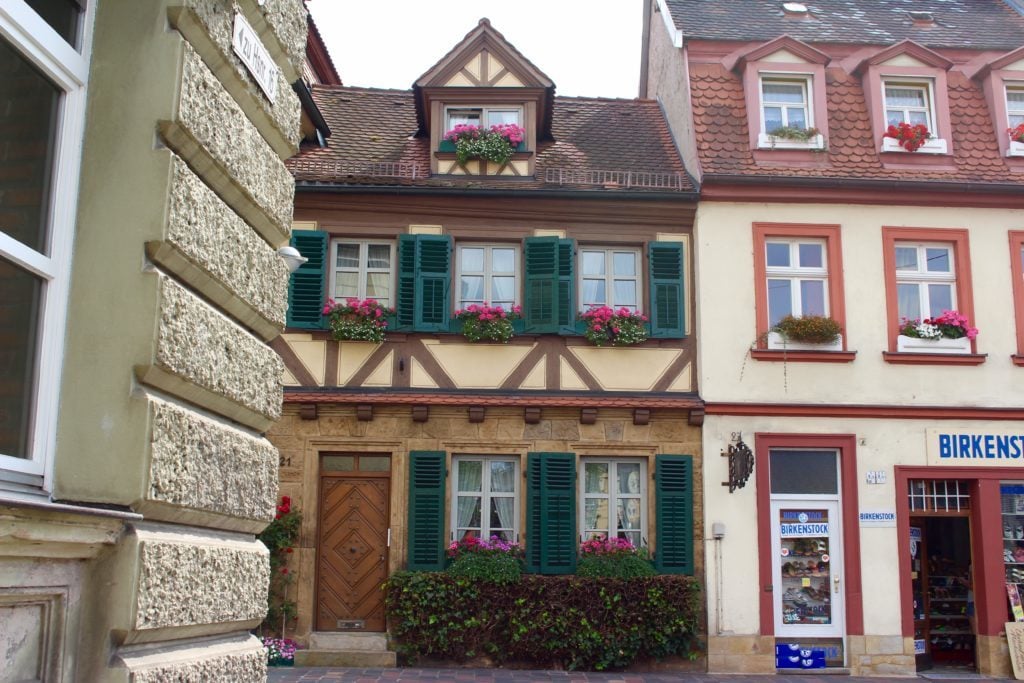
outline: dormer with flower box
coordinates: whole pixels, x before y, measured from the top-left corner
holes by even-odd
[[[974,70],[967,73],[982,86],[995,129],[998,135],[1000,151],[1015,166],[1024,166],[1024,46],[992,59],[988,59]]]
[[[829,56],[799,40],[785,35],[760,45],[748,46],[725,58],[725,66],[740,75],[743,83],[744,97],[749,119],[750,146],[752,150],[806,150],[813,151],[827,149],[828,133],[825,87],[825,66],[829,61]]]
[[[861,77],[874,140],[884,162],[904,163],[906,159],[889,157],[914,152],[919,154],[952,155],[951,127],[947,75],[954,63],[932,50],[910,40],[904,40],[883,50],[872,46],[844,60],[844,65],[853,74]]]
[[[431,174],[530,177],[534,175],[538,140],[551,139],[550,126],[554,93],[554,83],[522,55],[484,18],[478,25],[439,62],[416,81],[414,89],[419,135],[430,138]]]

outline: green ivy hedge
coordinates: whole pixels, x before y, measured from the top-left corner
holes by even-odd
[[[638,661],[677,655],[695,657],[702,605],[699,585],[692,577],[665,575],[628,579],[525,575],[515,584],[498,584],[431,572],[399,572],[390,578],[385,587],[389,629],[405,661],[427,658],[462,661],[485,655],[498,664],[510,662],[569,669],[598,670],[626,667]]]

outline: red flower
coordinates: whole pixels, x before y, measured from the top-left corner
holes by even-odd
[[[285,552],[289,554],[293,553],[293,548],[291,547],[289,547],[285,549]]]

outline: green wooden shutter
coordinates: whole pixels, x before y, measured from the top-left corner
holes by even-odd
[[[574,270],[575,250],[573,240],[554,237],[529,237],[524,240],[525,285],[524,308],[525,331],[533,333],[574,333],[575,314],[574,305]]]
[[[527,547],[526,562],[528,570],[545,574],[570,574],[575,572],[578,547],[576,521],[576,480],[575,453],[529,453],[527,472]]]
[[[648,244],[649,264],[649,284],[651,301],[650,312],[651,338],[682,338],[685,334],[684,269],[684,259],[683,244],[678,242],[652,242]]]
[[[288,327],[308,329],[321,329],[324,325],[322,311],[326,301],[326,274],[328,234],[320,231],[293,230],[290,242],[308,261],[302,265],[291,275],[288,296],[288,307],[286,323]]]
[[[693,488],[692,457],[688,455],[657,455],[655,480],[657,549],[655,555],[655,566],[658,571],[664,573],[693,574]]]
[[[419,235],[403,234],[399,236],[398,255],[398,289],[396,300],[397,330],[432,332],[449,330],[449,320],[451,273],[451,237],[446,235]]]
[[[409,456],[408,544],[408,570],[442,570],[445,564],[444,539],[445,462],[446,456],[445,451],[410,451]]]

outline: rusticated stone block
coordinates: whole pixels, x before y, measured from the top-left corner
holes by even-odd
[[[294,193],[293,179],[284,164],[195,51],[185,44],[177,122],[231,178],[269,219],[278,233],[278,240],[270,239],[272,243],[287,238],[290,232]],[[193,159],[189,144],[165,130],[171,145],[194,166],[203,162]],[[242,213],[258,229],[264,227]],[[218,193],[226,195],[225,188],[219,188]]]
[[[260,642],[253,636],[247,634],[228,640],[202,641],[155,649],[140,649],[134,652],[122,650],[118,655],[130,677],[131,683],[164,683],[168,681],[179,683],[205,683],[209,681],[230,681],[234,683],[261,683],[266,681],[266,656]]]
[[[282,157],[289,156],[297,151],[301,135],[300,130],[301,105],[283,72],[279,69],[276,75],[277,85],[275,101],[270,102],[232,48],[232,40],[235,16],[241,9],[238,3],[227,0],[187,0],[184,6],[172,6],[169,11],[171,22],[189,41],[226,86],[249,116],[262,128],[267,125],[273,126],[273,134],[265,136],[279,138],[280,144],[271,143]],[[297,14],[291,23],[300,24],[299,19],[305,15]],[[218,65],[228,66],[231,72],[225,73]]]
[[[283,48],[296,71],[301,72],[303,62],[305,58],[305,49],[308,32],[305,7],[302,0],[264,0],[262,9],[264,17]]]
[[[269,556],[264,546],[256,541],[249,543],[234,541],[208,545],[185,542],[193,539],[181,538],[181,542],[161,539],[159,534],[144,534],[140,532],[140,571],[133,628],[140,630],[243,622],[258,623],[266,614],[266,598],[269,579]]]
[[[268,440],[253,437],[238,429],[167,402],[149,398],[152,426],[149,499],[173,506],[257,522],[253,530],[270,522],[273,517],[277,491],[278,451]]]
[[[283,261],[266,241],[262,239],[203,182],[180,158],[174,157],[168,216],[167,239],[171,245],[204,270],[232,294],[242,299],[265,320],[278,328],[284,328],[287,303],[288,271]]]
[[[155,366],[169,375],[179,378],[199,388],[202,392],[184,397],[262,431],[280,416],[283,392],[280,382],[284,364],[276,353],[172,280],[161,275],[161,304],[156,343]],[[171,381],[161,381],[153,379],[152,383],[174,393],[185,393]]]

